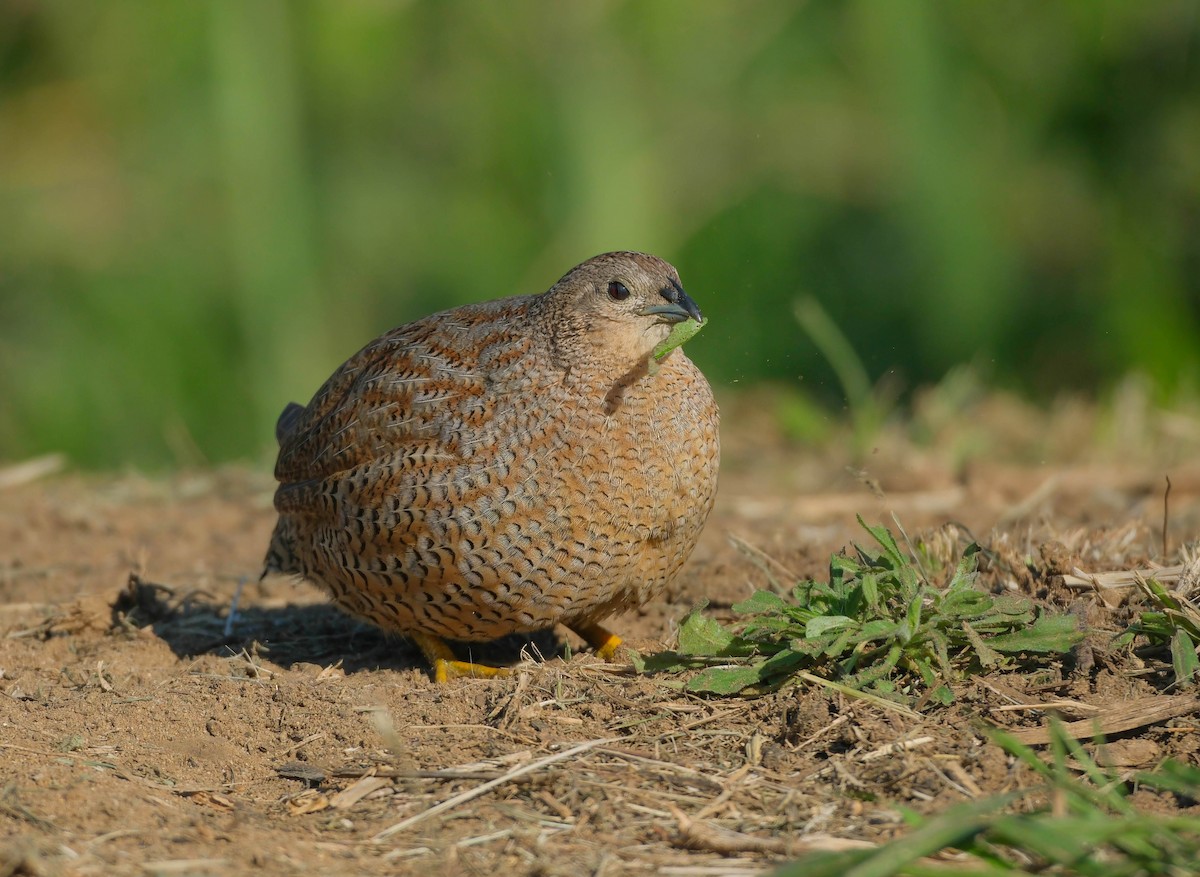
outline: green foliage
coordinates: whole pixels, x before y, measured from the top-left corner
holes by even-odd
[[[854,445],[857,453],[862,454],[876,441],[887,414],[887,409],[872,387],[865,367],[850,341],[828,315],[815,298],[807,297],[795,303],[796,319],[813,345],[819,350],[836,376],[846,400],[853,429]]]
[[[902,553],[888,529],[859,522],[880,546],[832,556],[829,582],[808,581],[796,585],[789,600],[773,592],[760,591],[731,608],[747,619],[733,632],[703,614],[702,605],[681,622],[678,651],[651,656],[642,663],[642,669],[655,672],[701,669],[684,684],[688,691],[725,695],[778,686],[800,671],[819,673],[846,688],[907,704],[926,694],[942,704],[953,700],[952,683],[966,672],[1010,665],[1018,655],[1064,653],[1084,637],[1071,616],[1040,613],[1029,599],[1012,596],[993,596],[977,588],[976,545],[968,546],[945,588],[934,587]]]
[[[1117,646],[1129,646],[1141,635],[1150,645],[1169,648],[1176,685],[1184,687],[1191,686],[1200,675],[1200,658],[1197,653],[1197,645],[1200,641],[1200,612],[1190,601],[1171,593],[1160,581],[1139,579],[1136,584],[1154,608],[1142,611],[1116,640]]]
[[[1118,776],[1104,770],[1083,748],[1053,724],[1051,764],[1045,763],[1033,750],[1000,731],[990,732],[996,743],[1043,778],[1039,786],[957,806],[929,819],[909,814],[914,827],[907,835],[877,848],[809,856],[774,872],[774,877],[932,877],[936,875],[1058,875],[1062,877],[1184,877],[1195,873],[1195,863],[1200,857],[1200,817],[1139,812],[1127,799],[1128,787]],[[1200,800],[1200,768],[1169,760],[1154,770],[1135,774],[1133,783],[1195,801]],[[931,862],[926,857],[946,853],[951,847],[959,851],[956,867],[942,861]],[[1078,780],[1066,763],[1068,754],[1085,774]],[[1050,792],[1055,794],[1060,811],[1053,814],[1045,803]],[[1009,805],[1025,803],[1026,812],[1008,813]]]
[[[894,370],[903,388],[932,383],[960,362],[993,363],[996,378],[1050,396],[1065,385],[1094,388],[1137,369],[1165,395],[1200,368],[1200,238],[1192,232],[1200,205],[1200,20],[1186,3],[1026,4],[1016,16],[1008,4],[735,3],[693,0],[646,3],[287,3],[277,0],[172,3],[44,1],[0,4],[0,351],[0,460],[60,449],[85,465],[151,465],[269,454],[275,417],[288,400],[305,401],[340,361],[387,327],[460,303],[543,290],[580,259],[611,248],[646,249],[672,260],[713,325],[691,355],[716,383],[790,382],[836,410],[848,392],[861,435],[875,416],[861,391]],[[812,296],[863,359],[850,372],[790,319],[795,300]],[[797,416],[792,427],[807,435],[818,422]]]

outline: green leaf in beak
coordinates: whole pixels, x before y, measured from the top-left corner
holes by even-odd
[[[695,335],[707,324],[708,320],[700,321],[689,319],[674,325],[670,333],[653,351],[653,357],[656,362],[660,362],[672,351],[681,346]]]

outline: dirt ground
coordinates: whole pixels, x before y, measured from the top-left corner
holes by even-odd
[[[1185,418],[1159,418],[1151,436],[1141,427],[1105,431],[1102,415],[1082,409],[1031,414],[1010,401],[999,415],[981,402],[969,415],[974,431],[946,433],[934,409],[903,431],[885,431],[859,461],[835,438],[817,449],[785,440],[767,408],[748,396],[726,410],[721,492],[701,544],[670,594],[613,624],[643,654],[669,647],[677,622],[702,598],[719,617],[766,579],[736,542],[752,545],[793,576],[824,576],[830,553],[863,536],[854,516],[962,546],[972,536],[992,552],[987,580],[1073,612],[1096,631],[1086,649],[1035,674],[999,673],[962,682],[954,706],[923,705],[918,721],[804,684],[752,698],[701,698],[681,692],[677,679],[635,675],[626,661],[602,664],[562,630],[475,650],[474,658],[521,663],[513,677],[434,685],[416,648],[340,616],[309,586],[280,579],[254,584],[272,523],[270,467],[218,468],[159,477],[59,474],[0,486],[0,875],[286,874],[743,875],[759,874],[807,849],[883,840],[903,832],[902,807],[928,814],[1032,780],[979,732],[979,721],[1012,728],[1040,728],[1051,702],[1070,720],[1141,701],[1191,696],[1171,689],[1169,659],[1107,647],[1132,610],[1062,584],[1058,574],[1176,563],[1200,531],[1200,426]],[[1200,709],[1114,734],[1105,758],[1120,769],[1149,768],[1169,756],[1195,761],[1200,750]],[[225,629],[231,596],[241,578],[251,578],[231,631]],[[1139,791],[1137,803],[1152,808],[1178,806]],[[1164,476],[1172,482],[1164,555]]]

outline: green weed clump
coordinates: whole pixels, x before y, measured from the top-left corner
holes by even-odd
[[[1184,594],[1172,593],[1158,580],[1139,578],[1135,582],[1152,607],[1140,613],[1130,626],[1117,638],[1115,644],[1119,647],[1132,646],[1140,635],[1150,645],[1169,649],[1176,683],[1179,687],[1190,687],[1200,675],[1200,659],[1197,654],[1197,645],[1200,641],[1200,611]]]
[[[811,855],[775,871],[774,877],[943,877],[954,875],[1021,877],[1035,874],[1062,877],[1194,877],[1200,857],[1200,817],[1194,813],[1150,813],[1135,808],[1127,796],[1137,786],[1175,797],[1177,805],[1200,802],[1200,768],[1170,759],[1154,769],[1123,778],[1101,766],[1083,747],[1053,722],[1049,761],[1011,736],[993,728],[986,732],[1011,756],[1035,772],[1042,781],[1031,787],[953,807],[932,818],[906,812],[912,832],[877,848]],[[1011,806],[1019,804],[1025,812],[1011,812]]]
[[[650,672],[677,672],[700,668],[683,686],[690,691],[724,695],[773,689],[801,675],[846,690],[907,704],[928,698],[946,705],[954,699],[953,683],[967,673],[1010,665],[1020,656],[1064,653],[1084,637],[1073,617],[1041,612],[1030,599],[1011,595],[995,596],[978,587],[977,545],[967,547],[945,587],[932,585],[916,563],[903,555],[887,528],[869,526],[858,519],[880,548],[855,545],[853,551],[832,556],[828,582],[806,581],[795,586],[789,599],[774,592],[761,590],[731,608],[746,619],[730,629],[705,614],[701,605],[681,623],[678,649],[639,661],[640,669]]]

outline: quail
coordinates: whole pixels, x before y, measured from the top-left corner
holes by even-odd
[[[613,251],[575,266],[545,293],[511,297],[447,310],[394,329],[371,342],[337,369],[307,405],[289,404],[277,420],[276,521],[263,572],[291,574],[323,587],[340,610],[413,640],[431,663],[437,682],[459,675],[500,675],[506,670],[456,660],[445,640],[477,642],[564,625],[579,634],[604,659],[612,658],[623,641],[600,625],[605,618],[655,598],[676,575],[692,551],[714,502],[719,462],[718,411],[708,382],[680,348],[654,356],[676,323],[703,318],[670,264],[649,254]]]

